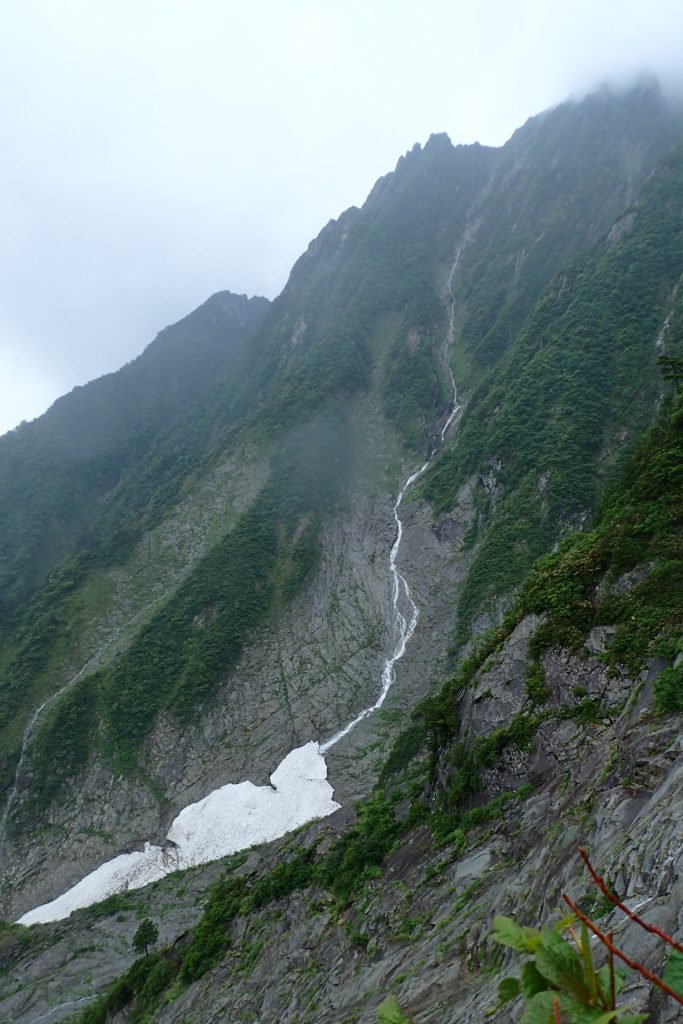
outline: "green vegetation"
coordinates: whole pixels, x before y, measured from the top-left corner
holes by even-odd
[[[567,536],[557,552],[540,560],[530,574],[521,598],[522,611],[543,613],[547,618],[534,637],[534,652],[537,656],[555,643],[575,648],[595,625],[618,626],[605,658],[609,665],[621,664],[636,673],[648,655],[658,653],[674,658],[683,633],[683,543],[680,532],[683,521],[683,431],[680,416],[683,400],[680,391],[669,403],[657,423],[627,463],[620,481],[604,497],[592,528],[585,533]],[[670,669],[658,686],[659,710],[680,710],[679,670]]]
[[[607,963],[598,969],[594,965],[588,928],[582,922],[578,939],[573,930],[574,917],[564,919],[554,928],[547,927],[542,930],[520,926],[510,918],[496,916],[492,939],[528,957],[523,966],[520,978],[507,978],[500,982],[498,990],[499,1004],[489,1011],[489,1016],[506,1003],[523,997],[526,1008],[521,1019],[524,1024],[555,1024],[556,1020],[589,1024],[639,1024],[647,1019],[647,1014],[634,1014],[628,1006],[617,1008],[616,999],[624,984],[627,973]],[[561,935],[568,929],[575,943],[568,941]]]
[[[460,600],[457,647],[466,642],[474,613],[518,585],[537,557],[549,549],[562,528],[594,509],[604,479],[612,476],[627,438],[632,444],[650,421],[660,386],[653,341],[670,313],[667,345],[675,349],[683,344],[683,296],[675,291],[683,268],[683,150],[678,150],[663,161],[646,186],[633,214],[633,227],[618,244],[603,244],[573,260],[544,292],[509,350],[471,396],[457,441],[426,476],[421,491],[438,512],[451,509],[459,486],[475,474],[489,481],[487,494],[496,489],[496,508],[486,513],[487,525],[478,537],[479,545]]]
[[[683,391],[679,390],[665,404],[659,418],[624,467],[621,477],[607,492],[589,531],[567,535],[555,553],[539,558],[503,624],[482,637],[470,656],[462,662],[458,672],[414,710],[411,723],[398,737],[382,772],[385,785],[406,778],[406,763],[422,758],[427,777],[416,790],[434,789],[429,823],[437,839],[461,845],[470,826],[495,816],[502,808],[495,799],[481,806],[486,771],[496,767],[507,749],[527,750],[542,721],[569,719],[584,723],[601,722],[606,714],[600,703],[577,686],[568,705],[551,703],[541,664],[542,655],[551,647],[580,648],[594,625],[612,626],[612,643],[601,657],[614,671],[620,665],[636,676],[648,657],[658,656],[674,662],[683,650]],[[502,647],[519,621],[532,612],[543,619],[530,639],[526,681],[529,705],[506,725],[480,738],[460,740],[461,724],[458,709],[460,696]],[[665,668],[655,683],[655,710],[661,713],[683,711],[683,666]],[[503,803],[519,793],[503,793]]]
[[[75,684],[52,708],[45,719],[39,733],[39,740],[32,749],[31,763],[36,779],[30,794],[30,811],[37,814],[42,807],[47,806],[63,785],[88,763],[97,736],[99,715],[99,673],[87,677]]]
[[[0,586],[5,604],[5,627],[14,617],[13,610],[65,558],[73,557],[78,549],[94,549],[93,525],[97,522],[97,546],[99,558],[108,548],[112,555],[128,534],[139,536],[139,525],[134,519],[153,505],[159,506],[177,487],[206,443],[207,435],[200,427],[194,405],[209,396],[217,381],[232,368],[247,338],[263,317],[267,301],[223,294],[212,298],[184,320],[163,332],[136,361],[62,398],[41,419],[21,426],[0,439]]]
[[[681,557],[682,468],[680,395],[671,401],[625,468],[622,479],[606,497],[592,530],[568,538],[556,553],[539,561],[504,625],[488,634],[440,693],[424,701],[417,710],[414,722],[397,742],[384,777],[388,790],[379,789],[357,809],[357,821],[322,855],[310,846],[262,876],[227,875],[211,889],[202,918],[187,943],[172,952],[156,953],[146,969],[136,964],[81,1019],[84,1024],[102,1024],[113,1011],[127,1006],[134,1020],[144,1020],[143,1012],[174,995],[219,963],[231,942],[231,924],[240,916],[260,911],[297,890],[318,886],[330,892],[340,908],[371,880],[381,875],[383,863],[403,832],[419,820],[428,822],[437,840],[448,844],[455,856],[464,849],[468,832],[500,817],[514,801],[526,798],[532,792],[529,783],[482,802],[482,773],[497,766],[507,748],[527,749],[539,724],[548,717],[592,720],[601,713],[598,704],[586,695],[571,707],[534,707],[517,715],[509,724],[471,742],[458,742],[457,697],[508,638],[520,616],[531,610],[546,616],[532,644],[537,659],[550,643],[578,644],[604,607],[610,590],[600,582],[662,558]],[[520,929],[512,922],[498,925],[497,934],[523,942],[525,951],[536,958],[523,968],[521,980],[501,982],[501,1000],[526,996],[536,1016],[523,1017],[527,1024],[546,1024],[554,996],[567,1020],[628,1024],[628,1015],[599,1001],[605,998],[605,970],[591,966],[580,949],[573,949],[555,929]],[[672,633],[668,590],[658,597],[645,585],[647,576],[619,598],[629,601],[628,621],[610,619],[610,624],[630,632],[635,615],[648,625],[648,643],[642,625],[627,634],[632,642],[621,645],[637,667],[657,641],[673,661],[681,643],[661,640]],[[437,771],[441,781],[438,793],[423,787],[411,813],[399,822],[395,807],[403,795],[398,783],[405,770],[405,760],[423,755],[425,739],[432,749],[424,764],[433,782]],[[664,675],[657,699],[666,711],[680,699],[678,668]],[[390,999],[382,1008],[383,1020],[400,1020],[398,1004]],[[572,998],[587,1005],[585,1017],[573,1017]],[[352,931],[351,940],[364,946],[365,937]],[[664,975],[671,981],[676,963]]]
[[[251,631],[279,610],[300,589],[317,556],[317,535],[320,522],[339,504],[348,474],[350,454],[343,417],[330,416],[311,427],[291,431],[279,454],[277,465],[257,504],[243,514],[233,530],[202,558],[193,572],[141,630],[129,650],[108,670],[89,677],[62,698],[38,731],[31,755],[33,763],[41,769],[41,786],[33,796],[43,806],[69,774],[85,763],[98,723],[97,711],[102,708],[108,747],[118,767],[130,769],[135,765],[137,753],[162,708],[183,720],[190,718],[239,656]],[[55,751],[68,742],[73,745],[55,774],[47,770]]]
[[[148,956],[150,946],[155,945],[158,940],[159,936],[158,928],[150,918],[145,918],[141,923],[134,936],[132,942],[133,949],[138,953],[143,953]]]

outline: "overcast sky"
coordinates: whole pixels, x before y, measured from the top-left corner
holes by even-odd
[[[459,0],[253,0],[248,4],[219,0],[7,0],[0,23],[0,181],[0,432],[42,412],[58,395],[135,357],[157,332],[221,288],[273,297],[282,289],[292,263],[327,220],[364,199],[377,177],[393,168],[400,154],[435,131],[447,131],[453,141],[500,144],[531,114],[607,80],[622,82],[649,68],[668,81],[683,67],[683,1],[675,0],[480,0],[477,5]]]

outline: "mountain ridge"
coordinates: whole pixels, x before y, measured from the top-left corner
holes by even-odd
[[[330,753],[328,771],[343,805],[369,795],[385,764],[404,760],[418,733],[400,737],[406,714],[437,684],[453,678],[455,651],[501,621],[527,571],[572,521],[561,502],[568,496],[586,516],[639,433],[653,419],[662,389],[655,356],[681,345],[681,150],[671,151],[671,139],[683,140],[683,121],[653,91],[566,105],[528,123],[509,148],[455,147],[439,135],[409,153],[373,189],[364,205],[327,224],[295,266],[284,291],[272,304],[253,307],[254,324],[235,334],[234,358],[222,379],[200,381],[204,397],[160,433],[117,482],[108,508],[92,529],[93,548],[78,551],[6,626],[0,696],[3,785],[12,794],[2,848],[7,914],[44,902],[104,860],[164,832],[175,812],[225,781],[262,780],[296,743],[330,734],[372,702],[395,625],[390,609],[392,581],[386,561],[394,528],[391,511],[399,483],[423,463],[451,408],[443,357],[450,303],[455,311],[450,360],[465,406],[433,469],[406,502],[401,562],[421,615],[386,707]],[[397,837],[392,811],[370,800],[367,822],[379,814],[387,841]],[[528,655],[515,656],[514,692],[524,694]],[[493,721],[506,714],[505,680],[496,681]],[[527,650],[535,608],[521,634],[499,641]],[[497,736],[498,754],[525,736],[526,718],[514,736]],[[473,725],[489,698],[482,690],[466,712]],[[52,701],[31,733],[25,725],[42,699]],[[533,662],[530,677],[540,695],[544,685]],[[331,829],[342,831],[350,818],[341,811]],[[357,824],[339,849],[360,841]],[[572,470],[562,485],[562,459]],[[454,259],[458,271],[443,288]]]

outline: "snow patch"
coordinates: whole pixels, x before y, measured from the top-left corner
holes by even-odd
[[[170,845],[163,848],[146,842],[144,850],[121,855],[102,865],[58,898],[23,915],[16,923],[25,925],[60,920],[69,916],[74,910],[89,906],[116,893],[143,887],[176,870],[207,863],[243,849],[278,838],[306,823],[331,814],[341,806],[333,798],[333,789],[327,781],[327,767],[317,742],[312,741],[289,753],[270,777],[271,786],[256,786],[250,782],[225,785],[198,802],[185,807],[173,822],[167,836]]]

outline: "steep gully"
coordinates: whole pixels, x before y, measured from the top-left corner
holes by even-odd
[[[256,844],[274,840],[312,820],[329,815],[341,806],[333,800],[333,791],[327,780],[327,766],[323,756],[374,712],[382,706],[396,678],[396,663],[403,657],[417,624],[419,613],[405,578],[396,567],[404,529],[399,510],[405,494],[425,472],[440,450],[460,409],[455,382],[448,358],[454,335],[454,302],[449,296],[463,247],[458,248],[447,282],[448,325],[441,355],[452,389],[452,401],[437,442],[423,464],[405,480],[392,509],[397,531],[389,556],[396,643],[382,670],[380,694],[374,704],[366,708],[329,739],[321,743],[312,741],[290,752],[271,776],[271,786],[255,786],[249,781],[220,787],[202,800],[184,808],[172,823],[163,848],[146,842],[144,850],[120,855],[98,868],[58,898],[23,915],[17,922],[25,925],[67,918],[73,910],[91,905],[118,891],[142,887],[174,871],[208,862]],[[57,698],[57,694],[37,710],[26,731],[15,785],[2,818],[4,825],[17,794],[18,780],[33,730],[45,707]],[[83,675],[84,668],[60,693]]]

